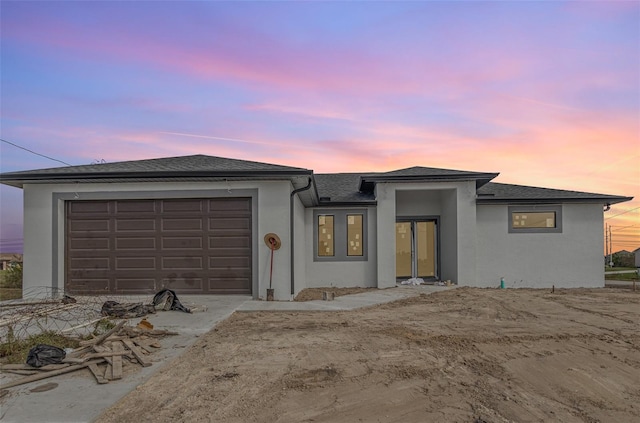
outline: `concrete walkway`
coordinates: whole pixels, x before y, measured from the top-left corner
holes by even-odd
[[[180,334],[161,339],[162,348],[152,355],[153,365],[149,367],[136,366],[133,372],[125,372],[123,379],[98,385],[87,369],[11,388],[0,399],[0,422],[48,422],[89,422],[98,417],[101,413],[151,377],[155,372],[160,372],[197,340],[199,336],[209,331],[236,311],[246,312],[263,311],[326,311],[351,310],[448,289],[448,287],[428,286],[408,287],[402,286],[393,288],[340,297],[332,301],[286,302],[253,301],[249,296],[180,296],[181,302],[188,306],[196,305],[205,310],[190,314],[174,311],[161,312],[147,317],[156,329],[166,329]],[[31,392],[35,387],[54,382],[59,385],[53,389],[38,393]],[[23,376],[9,374],[0,374],[0,384]],[[141,318],[130,320],[129,324],[135,326]]]
[[[330,311],[349,310],[381,304],[419,295],[423,293],[427,294],[451,288],[443,286],[424,285],[422,286],[398,286],[394,288],[385,289],[338,297],[331,301],[318,300],[303,302],[281,302],[251,301],[243,303],[236,311],[244,312],[257,311]]]

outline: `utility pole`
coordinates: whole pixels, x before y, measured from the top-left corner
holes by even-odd
[[[608,239],[609,237],[609,266],[612,267],[614,265],[612,257],[613,252],[612,251],[612,240],[611,229],[611,225],[609,225],[608,228],[609,234]]]
[[[608,266],[609,247],[608,236],[608,224],[605,224],[604,232],[605,238],[605,258],[604,263],[605,261],[605,267]]]

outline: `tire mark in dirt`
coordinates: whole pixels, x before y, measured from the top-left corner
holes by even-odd
[[[637,323],[632,320],[623,318],[607,313],[601,312],[580,307],[568,304],[560,299],[550,298],[548,299],[569,309],[575,310],[580,312],[597,315],[603,317],[611,318],[614,319],[619,320],[626,323],[632,324]]]

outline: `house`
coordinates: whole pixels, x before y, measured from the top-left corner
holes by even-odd
[[[166,286],[184,294],[246,294],[263,299],[271,283],[277,300],[289,300],[304,287],[394,287],[397,282],[414,276],[429,280],[449,280],[462,286],[497,287],[503,279],[507,287],[604,287],[601,259],[603,248],[603,208],[632,199],[627,197],[531,187],[490,182],[499,174],[419,167],[379,173],[316,174],[307,169],[200,155],[180,157],[75,166],[0,174],[0,183],[24,189],[24,289],[41,285],[75,294],[95,293],[150,294]],[[280,248],[271,250],[269,240],[275,236],[282,242]]]
[[[619,251],[612,254],[612,260],[614,264],[614,267],[635,267],[635,256],[634,252],[630,252],[624,249]]]
[[[638,248],[634,250],[634,267],[639,268],[640,268],[640,248]]]
[[[9,269],[13,265],[22,263],[22,254],[14,253],[0,253],[0,270],[5,270]]]

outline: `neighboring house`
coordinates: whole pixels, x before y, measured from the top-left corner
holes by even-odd
[[[614,264],[614,267],[635,267],[635,256],[634,252],[630,252],[626,250],[621,250],[612,254],[612,260]]]
[[[5,270],[9,269],[12,265],[20,263],[23,261],[22,254],[14,253],[0,253],[0,270]]]
[[[0,174],[0,183],[24,189],[24,289],[43,284],[71,293],[152,293],[166,286],[185,294],[247,294],[264,299],[271,279],[276,299],[289,300],[302,289],[314,287],[393,287],[400,280],[418,276],[428,280],[449,280],[463,286],[497,287],[503,278],[507,287],[603,287],[603,207],[632,199],[627,197],[494,183],[490,182],[499,174],[418,167],[380,173],[315,174],[307,169],[200,155],[36,170]],[[265,240],[266,234],[277,234],[283,245],[273,252],[273,270],[271,274],[271,251]]]
[[[634,266],[638,268],[640,268],[640,248],[638,248],[634,250]]]

